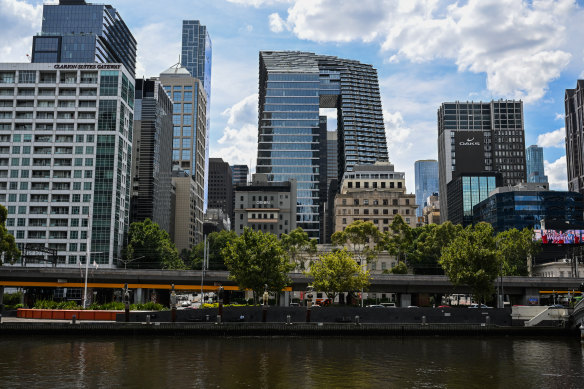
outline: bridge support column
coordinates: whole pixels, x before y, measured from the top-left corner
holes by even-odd
[[[4,286],[0,286],[0,323],[2,322],[2,318],[4,307],[3,301],[4,291]]]
[[[143,304],[144,302],[144,293],[143,288],[138,288],[135,290],[134,297],[134,304]]]
[[[539,293],[539,289],[537,288],[525,288],[524,293],[522,300],[522,304],[525,305],[538,305],[540,304]]]
[[[412,305],[412,295],[408,293],[403,293],[399,295],[400,303],[400,307],[405,308],[409,307],[408,306]]]
[[[284,307],[289,306],[290,302],[290,292],[285,291],[285,292],[280,293],[280,301],[279,299],[280,304],[279,305]]]

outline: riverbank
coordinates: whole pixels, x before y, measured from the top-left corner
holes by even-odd
[[[435,324],[404,323],[396,324],[366,323],[362,324],[348,323],[204,323],[179,322],[175,323],[143,323],[97,322],[43,321],[31,319],[11,319],[7,318],[0,325],[0,335],[103,335],[114,336],[153,335],[176,336],[224,336],[228,337],[251,336],[522,336],[529,337],[552,336],[579,336],[579,331],[556,327],[518,327],[481,324]]]

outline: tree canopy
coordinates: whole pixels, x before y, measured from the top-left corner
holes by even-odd
[[[151,268],[174,269],[185,269],[184,263],[180,258],[174,243],[172,243],[167,232],[160,228],[157,223],[152,222],[149,218],[141,222],[135,222],[130,225],[128,236],[128,244],[125,251],[125,259],[128,261],[136,259],[128,263],[128,267]]]
[[[496,245],[499,257],[503,261],[502,268],[502,275],[509,276],[524,276],[528,275],[527,261],[529,257],[532,257],[538,253],[540,249],[540,244],[533,241],[533,230],[525,228],[521,231],[515,229],[511,229],[497,234],[495,238]]]
[[[9,234],[5,226],[6,221],[7,217],[7,210],[4,206],[0,205],[0,265],[1,267],[3,262],[8,262],[12,263],[20,257],[21,253],[17,246],[13,235]]]
[[[455,225],[448,221],[440,225],[432,224],[426,225],[413,229],[413,239],[408,256],[408,263],[413,269],[415,274],[442,274],[443,271],[439,264],[443,248],[447,247],[450,243],[460,232],[464,228],[460,225]]]
[[[291,262],[301,269],[304,269],[305,263],[317,250],[317,239],[310,239],[307,233],[300,227],[299,227],[289,233],[290,234],[281,234],[280,241],[282,247],[287,254]]]
[[[362,269],[362,268],[348,252],[345,248],[342,250],[334,251],[320,256],[318,260],[311,263],[310,270],[308,274],[314,278],[313,285],[315,289],[326,293],[328,298],[333,301],[338,293],[356,291],[366,288],[369,284],[369,272]]]
[[[409,226],[399,214],[396,214],[390,226],[391,232],[385,235],[382,245],[390,254],[395,256],[398,262],[406,260],[408,254],[412,249],[414,234],[413,229]]]
[[[229,242],[233,242],[237,238],[237,234],[233,231],[222,230],[224,231],[214,232],[207,236],[208,248],[209,270],[227,270],[222,252],[223,248],[225,248]],[[201,242],[196,245],[188,255],[189,259],[188,264],[190,268],[197,270],[201,269],[204,256],[204,242]]]
[[[279,292],[291,282],[287,274],[294,268],[294,264],[290,263],[283,249],[275,235],[245,228],[242,234],[228,244],[222,251],[225,260],[225,264],[230,273],[229,277],[236,282],[241,289],[251,289],[254,293],[255,301],[264,290],[264,285],[267,285],[268,291]]]
[[[365,261],[370,262],[376,259],[380,248],[379,243],[382,238],[382,233],[378,230],[377,226],[370,221],[355,220],[342,231],[335,232],[331,237],[332,244],[348,247],[349,251],[355,255],[359,264],[363,265]]]
[[[482,222],[474,226],[469,226],[461,230],[448,246],[443,249],[440,262],[446,274],[454,285],[467,285],[472,289],[475,296],[480,301],[485,301],[492,295],[494,282],[499,272],[500,263],[494,237],[494,230],[490,224]]]

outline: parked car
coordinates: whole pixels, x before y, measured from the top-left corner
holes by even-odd
[[[451,308],[451,306],[447,305],[441,305],[436,308]]]
[[[290,303],[289,306],[292,307],[298,307],[301,305],[298,303],[292,302],[294,303]]]
[[[367,305],[367,307],[376,308],[386,308],[383,305],[379,304],[374,304],[372,305]]]
[[[380,305],[387,308],[397,308],[396,303],[381,303],[378,305]]]
[[[419,308],[419,307],[414,305],[410,305],[410,306],[407,307],[409,308]]]
[[[467,308],[473,308],[488,309],[493,308],[484,304],[472,304]]]
[[[549,308],[554,309],[563,309],[567,308],[567,307],[561,304],[552,304],[554,305],[550,305]]]

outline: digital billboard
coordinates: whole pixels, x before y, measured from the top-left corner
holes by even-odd
[[[534,230],[534,240],[539,241],[543,244],[556,244],[563,245],[561,244],[575,245],[582,244],[582,238],[584,235],[584,230],[552,230],[548,229],[544,230],[538,229],[540,230]]]

